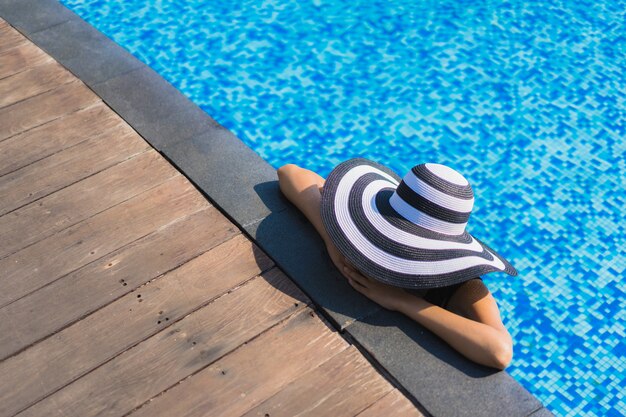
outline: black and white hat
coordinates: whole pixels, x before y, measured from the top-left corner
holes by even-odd
[[[323,187],[321,206],[322,219],[329,236],[342,254],[358,269],[366,275],[385,283],[405,288],[423,289],[453,285],[490,272],[501,271],[513,276],[518,273],[510,263],[466,231],[466,225],[473,207],[474,197],[470,184],[460,173],[444,165],[427,163],[415,166],[402,180],[390,169],[366,159],[358,158],[341,163],[331,172]]]

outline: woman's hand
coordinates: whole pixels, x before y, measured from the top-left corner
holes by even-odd
[[[381,306],[392,311],[401,311],[406,302],[410,299],[411,295],[401,288],[385,284],[365,276],[360,273],[355,269],[348,266],[344,266],[343,273],[348,279],[351,286],[356,290]]]
[[[369,278],[359,273],[351,263],[343,256],[332,242],[327,241],[326,245],[328,253],[333,263],[342,274],[347,278],[350,285],[359,292],[378,304],[387,309],[395,311],[400,311],[403,302],[407,300],[411,295],[400,288],[384,284]]]
[[[507,366],[511,357],[511,339],[501,322],[497,306],[490,293],[478,300],[472,298],[459,309],[470,311],[473,319],[466,318],[440,308],[397,287],[389,286],[368,278],[359,273],[337,249],[330,239],[324,227],[320,212],[321,195],[324,179],[311,171],[290,164],[279,168],[278,173],[280,189],[286,197],[308,218],[325,242],[330,257],[333,263],[355,289],[383,307],[392,310],[400,311],[441,337],[456,349],[470,359],[483,364],[501,369]]]

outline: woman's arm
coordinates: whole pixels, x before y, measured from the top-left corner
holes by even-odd
[[[387,309],[401,312],[422,325],[440,337],[458,351],[472,361],[494,368],[503,369],[509,365],[512,357],[512,339],[501,321],[495,301],[489,292],[477,301],[463,295],[463,285],[455,294],[451,303],[455,302],[457,310],[463,309],[472,319],[432,304],[399,288],[390,286],[364,276],[352,268],[345,268],[344,274],[348,276],[351,285],[358,291]]]
[[[320,213],[321,190],[325,181],[322,177],[315,173],[292,164],[288,164],[278,169],[279,186],[282,192],[309,220],[325,242],[330,257],[334,264],[355,289],[387,309],[400,311],[441,337],[455,349],[473,361],[500,369],[508,365],[512,356],[511,339],[501,322],[496,303],[486,289],[487,296],[483,295],[477,297],[463,293],[465,286],[461,287],[451,299],[449,305],[451,309],[459,314],[454,313],[433,305],[418,297],[413,296],[397,287],[388,286],[365,277],[354,269],[333,244],[324,228]]]
[[[293,164],[288,164],[279,168],[277,171],[279,182],[279,186],[283,195],[303,213],[315,228],[325,242],[330,240],[323,225],[320,212],[321,196],[320,190],[323,186],[325,181],[322,177],[312,171],[301,168]]]
[[[279,168],[277,172],[281,191],[289,201],[295,205],[305,216],[315,228],[324,241],[330,258],[339,271],[343,274],[343,266],[352,266],[338,250],[329,237],[324,227],[320,212],[321,198],[321,190],[325,182],[323,178],[312,171],[297,166],[293,164],[288,164]]]

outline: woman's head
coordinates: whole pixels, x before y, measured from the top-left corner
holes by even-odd
[[[452,168],[438,164],[423,164],[413,167],[402,179],[388,168],[364,159],[352,159],[341,164],[334,169],[326,180],[322,197],[321,212],[325,227],[333,242],[345,257],[361,271],[382,282],[406,288],[429,288],[455,284],[489,272],[502,271],[512,275],[518,273],[507,261],[467,232],[466,228],[473,205],[474,198],[472,188],[466,178]]]

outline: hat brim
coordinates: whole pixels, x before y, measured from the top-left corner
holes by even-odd
[[[456,284],[492,272],[504,272],[513,276],[518,274],[510,263],[486,245],[466,232],[460,235],[444,235],[419,226],[405,219],[395,211],[389,200],[402,178],[386,167],[362,158],[356,158],[341,163],[329,175],[323,187],[321,206],[321,216],[328,234],[341,253],[363,274],[388,284],[405,288],[418,289],[441,287]]]

